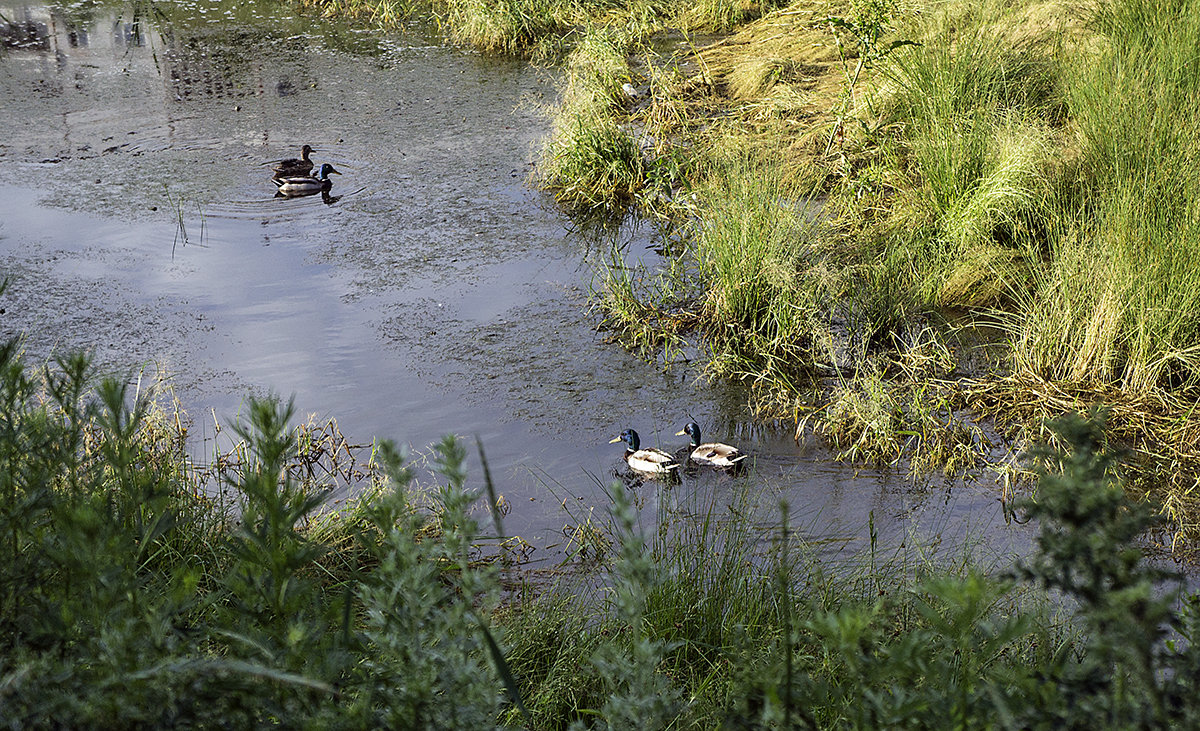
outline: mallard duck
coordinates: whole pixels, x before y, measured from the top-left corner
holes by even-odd
[[[273,168],[275,178],[281,178],[301,176],[308,176],[314,167],[314,163],[310,160],[309,155],[313,150],[309,145],[305,144],[302,148],[302,158],[290,158],[281,160]]]
[[[688,435],[691,439],[689,459],[697,464],[720,468],[729,468],[734,467],[748,456],[732,446],[717,442],[701,443],[701,435],[700,428],[696,422],[690,422],[676,436]]]
[[[655,448],[641,448],[639,435],[634,429],[625,429],[619,436],[611,440],[610,443],[624,442],[628,445],[623,457],[630,468],[638,472],[651,475],[669,475],[679,468],[679,464],[670,454]]]
[[[329,190],[332,184],[328,177],[331,174],[341,174],[330,164],[326,163],[321,166],[317,177],[309,176],[294,176],[273,179],[280,195],[291,197],[309,195]]]

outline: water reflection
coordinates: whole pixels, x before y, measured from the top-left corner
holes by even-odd
[[[304,27],[298,20],[277,28],[236,26],[219,33],[175,3],[134,2],[113,10],[108,37],[113,54],[127,57],[130,51],[147,47],[153,51],[152,63],[164,82],[168,99],[183,103],[194,98],[237,99],[262,95],[289,96],[316,83],[305,65],[307,50],[304,38],[297,33]],[[74,85],[84,84],[93,74],[69,63],[72,52],[92,47],[92,30],[99,24],[92,12],[75,7],[68,11],[56,6],[47,8],[23,7],[11,10],[16,19],[0,21],[0,42],[6,50],[54,55],[59,75],[71,74]],[[252,49],[281,46],[294,62],[291,68],[267,72]],[[229,17],[237,14],[231,9],[220,14]],[[63,93],[63,85],[57,84],[54,93]]]
[[[99,362],[118,370],[131,362],[164,362],[182,396],[207,425],[237,413],[248,391],[294,394],[301,407],[338,420],[355,438],[396,438],[420,449],[450,432],[480,435],[497,480],[516,507],[511,521],[524,537],[537,544],[562,527],[561,502],[604,510],[609,480],[625,465],[606,439],[628,425],[670,451],[688,443],[672,436],[689,420],[700,422],[706,435],[750,450],[754,463],[746,476],[685,472],[680,486],[632,485],[646,500],[680,501],[691,495],[747,487],[773,507],[784,497],[799,510],[826,510],[825,535],[859,534],[872,510],[897,528],[940,496],[912,492],[906,480],[834,464],[819,446],[796,442],[788,425],[762,424],[749,417],[742,383],[707,383],[692,365],[700,352],[695,344],[666,371],[632,356],[596,333],[597,313],[587,310],[591,263],[617,252],[661,267],[669,236],[648,225],[571,225],[524,182],[533,148],[549,124],[529,99],[550,103],[554,91],[545,71],[447,49],[292,16],[286,3],[198,1],[97,7],[98,20],[42,7],[11,13],[0,71],[0,126],[9,133],[0,154],[29,170],[28,186],[0,196],[0,266],[29,270],[4,296],[21,301],[0,322],[0,334],[27,331],[32,353],[66,345],[92,348]],[[334,194],[288,204],[270,200],[263,159],[312,141],[354,181]],[[199,222],[206,246],[176,246],[183,217]]]
[[[23,6],[9,10],[13,20],[0,13],[0,47],[10,50],[44,52],[57,51],[61,57],[63,44],[68,49],[85,48],[89,46],[90,28],[96,24],[91,8],[77,7],[66,9],[61,7],[41,8]]]
[[[46,23],[34,21],[28,17],[17,21],[0,20],[0,44],[7,49],[50,51],[50,36]]]
[[[286,194],[281,191],[277,190],[273,198],[291,199],[295,199],[315,196],[319,194],[322,201],[325,205],[332,205],[340,200],[343,196],[332,196],[327,188],[324,190],[314,190],[290,193]]]
[[[127,21],[121,18],[114,19],[112,23],[112,36],[115,43],[118,47],[131,48],[141,48],[146,44],[142,32],[142,22],[139,14],[135,7],[132,20]]]

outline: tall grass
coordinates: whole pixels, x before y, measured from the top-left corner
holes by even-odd
[[[1093,53],[1067,67],[1068,98],[1079,145],[1075,185],[1064,192],[1058,207],[1063,232],[1055,256],[1040,271],[1040,286],[1018,330],[1017,352],[1030,369],[1050,377],[1084,383],[1115,382],[1131,392],[1195,385],[1200,372],[1195,346],[1200,326],[1197,316],[1200,257],[1190,243],[1200,231],[1196,206],[1200,160],[1197,120],[1200,70],[1194,51],[1200,37],[1196,3],[1148,3],[1126,0],[1102,5],[1092,20],[1098,35]]]
[[[715,159],[706,176],[710,186],[701,193],[700,212],[693,237],[696,265],[707,292],[703,307],[709,337],[716,355],[713,366],[716,372],[765,372],[784,379],[813,363],[814,319],[826,282],[813,264],[813,225],[808,198],[788,184],[781,168],[751,153],[736,152],[727,159]]]
[[[1187,243],[1196,233],[1196,66],[1193,50],[1200,35],[1194,6],[1121,0],[1102,5],[1073,28],[1081,41],[1037,29],[1038,7],[948,5],[897,31],[922,43],[893,53],[883,71],[890,88],[888,115],[903,123],[907,154],[893,157],[912,181],[893,198],[887,266],[907,272],[918,300],[941,306],[1015,304],[1017,312],[1002,318],[1010,327],[1019,366],[1045,377],[1089,385],[1115,383],[1130,393],[1197,383],[1196,296],[1200,266]],[[1131,100],[1115,114],[1113,100]],[[1070,52],[1060,53],[1055,43],[1069,43]]]
[[[618,209],[628,204],[645,183],[646,165],[641,149],[630,127],[620,121],[619,114],[627,100],[621,88],[631,79],[626,57],[632,41],[627,34],[613,27],[603,26],[590,29],[569,56],[566,63],[566,84],[560,104],[553,112],[553,129],[538,162],[537,175],[541,184],[554,191],[556,199],[569,207],[587,209]]]
[[[554,54],[571,26],[573,6],[560,0],[446,0],[446,22],[451,38],[458,42],[468,44],[484,52],[514,55],[521,54],[549,56]]]
[[[917,301],[938,306],[974,306],[995,303],[1006,288],[1019,285],[1022,272],[1038,255],[1038,241],[1029,235],[1045,215],[1046,165],[1050,151],[1047,123],[1039,111],[1052,106],[1054,88],[1048,67],[1053,58],[1043,45],[1027,41],[1016,45],[995,25],[1015,11],[985,5],[984,18],[945,18],[959,6],[953,5],[946,10],[934,10],[917,23],[901,27],[896,33],[920,40],[920,44],[901,48],[889,55],[880,72],[887,81],[883,98],[889,120],[902,125],[906,154],[884,158],[899,166],[898,174],[909,177],[893,202],[889,251],[884,261],[905,271]],[[964,24],[947,30],[951,21]]]

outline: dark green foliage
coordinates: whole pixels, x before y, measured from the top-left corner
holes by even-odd
[[[245,467],[228,482],[237,504],[231,512],[207,498],[177,439],[155,416],[153,400],[112,380],[91,381],[86,357],[63,357],[39,374],[23,367],[15,343],[0,348],[0,723],[10,728],[490,728],[504,723],[525,728],[944,728],[969,729],[1193,727],[1200,721],[1192,680],[1200,673],[1200,613],[1135,548],[1153,516],[1124,498],[1100,419],[1067,418],[1052,425],[1063,447],[1034,452],[1042,483],[1026,509],[1042,526],[1037,552],[1008,579],[883,563],[829,572],[797,555],[786,512],[775,544],[764,544],[748,505],[729,505],[663,522],[653,536],[642,532],[625,487],[613,487],[610,532],[618,551],[593,592],[537,590],[535,599],[521,592],[500,612],[497,571],[478,560],[479,532],[471,509],[483,493],[466,491],[465,449],[453,437],[436,444],[434,510],[416,511],[406,489],[413,477],[389,444],[378,450],[388,482],[366,492],[338,521],[346,562],[330,562],[333,540],[310,528],[324,493],[290,477],[287,465],[297,449],[291,406],[271,399],[250,402],[247,423],[233,427],[248,448]],[[1071,604],[1074,627],[1061,628],[1013,579],[1025,578]]]
[[[403,498],[410,476],[386,447],[391,484],[361,507],[360,540],[375,570],[331,579],[317,562],[329,548],[311,539],[308,528],[325,495],[291,479],[285,465],[297,452],[296,433],[289,426],[293,408],[272,399],[250,401],[248,423],[233,426],[248,448],[246,467],[229,482],[237,503],[232,511],[214,501],[183,455],[181,436],[152,419],[153,403],[144,392],[132,399],[123,383],[110,379],[93,382],[86,356],[63,357],[37,377],[22,365],[16,341],[0,345],[0,724],[14,728],[252,727],[483,728],[495,722],[502,688],[489,666],[504,659],[474,607],[494,591],[494,578],[465,560],[477,534],[467,511],[475,497],[464,491],[463,449],[451,438],[437,447],[443,475],[440,535],[418,538],[426,522]]]
[[[1170,575],[1147,565],[1135,542],[1157,521],[1145,504],[1129,502],[1116,476],[1117,454],[1105,448],[1103,412],[1095,412],[1089,420],[1069,415],[1049,425],[1066,446],[1062,451],[1043,447],[1034,452],[1040,484],[1036,498],[1024,504],[1030,515],[1044,524],[1034,559],[1020,568],[1021,574],[1076,600],[1087,638],[1078,662],[1063,662],[1054,669],[1062,674],[1058,685],[1070,715],[1058,721],[1080,723],[1086,718],[1101,722],[1102,727],[1166,728],[1168,719],[1164,699],[1163,677],[1176,677],[1170,666],[1178,662],[1195,663],[1191,647],[1178,654],[1166,654],[1164,641],[1179,618],[1175,614],[1179,592],[1162,584]]]

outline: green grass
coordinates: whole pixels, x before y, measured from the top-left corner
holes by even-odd
[[[1095,54],[1066,68],[1067,96],[1079,143],[1074,182],[1057,201],[1061,235],[1053,257],[1039,272],[1039,287],[1029,304],[1029,315],[1018,327],[1018,354],[1034,370],[1058,379],[1088,383],[1115,383],[1129,391],[1196,386],[1198,374],[1195,345],[1200,326],[1196,313],[1200,258],[1188,243],[1200,229],[1194,205],[1200,148],[1194,129],[1197,110],[1197,63],[1192,50],[1200,39],[1200,25],[1193,4],[1162,5],[1128,1],[1104,6],[1092,22],[1098,33]],[[1114,99],[1132,100],[1114,114]]]
[[[553,113],[553,129],[538,162],[536,176],[541,185],[553,190],[557,200],[570,208],[588,210],[625,208],[646,183],[647,165],[632,127],[620,121],[620,113],[628,101],[621,87],[632,78],[626,58],[632,42],[627,35],[612,27],[605,26],[589,29],[566,60],[566,84],[561,101]]]
[[[1053,85],[1046,68],[1053,61],[1047,50],[1032,42],[1016,47],[998,28],[1014,10],[994,8],[979,19],[947,18],[958,6],[952,5],[943,13],[935,9],[916,24],[895,30],[900,37],[920,39],[920,44],[899,48],[888,56],[879,73],[886,82],[879,95],[885,123],[903,131],[894,153],[883,156],[881,162],[896,169],[881,176],[903,181],[890,205],[885,261],[905,272],[916,300],[938,306],[976,306],[996,303],[1004,290],[1019,282],[1021,272],[1038,254],[1038,241],[1027,235],[1046,214],[1042,209],[1050,148],[1044,110],[1052,107]],[[962,22],[951,31],[943,26]]]
[[[1147,509],[1126,502],[1098,416],[1054,424],[1060,448],[1037,450],[1038,498],[1023,507],[1043,523],[1037,552],[1005,578],[984,575],[965,556],[939,563],[909,547],[891,554],[875,543],[856,561],[821,562],[784,507],[743,479],[707,496],[679,496],[678,506],[640,514],[626,486],[614,484],[592,527],[605,533],[610,550],[552,586],[512,584],[502,591],[498,561],[479,560],[495,551],[475,521],[473,505],[496,492],[485,471],[481,487],[471,489],[464,446],[451,436],[434,445],[421,509],[417,509],[415,470],[386,444],[378,446],[362,493],[334,515],[322,512],[328,486],[305,477],[319,439],[292,424],[293,408],[277,399],[254,400],[233,428],[239,443],[219,470],[197,469],[183,452],[183,420],[144,390],[134,393],[113,379],[93,379],[86,357],[66,356],[44,368],[27,368],[14,340],[0,347],[0,700],[6,723],[19,728],[252,728],[290,725],[320,728],[744,728],[993,728],[1190,726],[1200,715],[1191,681],[1199,660],[1200,619],[1169,577],[1146,565],[1134,542],[1153,521]],[[1071,632],[1050,614],[1043,586],[1074,600]],[[220,474],[229,502],[210,499]]]
[[[767,382],[794,385],[817,361],[823,329],[817,324],[817,311],[828,306],[839,285],[839,277],[824,266],[816,230],[813,202],[785,178],[782,169],[766,154],[735,150],[713,160],[705,172],[706,187],[700,188],[690,250],[705,295],[701,309],[705,333],[713,353],[711,373],[756,377]]]
[[[573,6],[560,0],[446,0],[445,21],[450,37],[457,42],[470,45],[484,52],[516,55],[525,53],[546,56],[554,54],[571,25]]]
[[[1194,400],[1200,381],[1200,266],[1191,243],[1198,233],[1197,60],[1200,26],[1194,4],[1115,0],[1091,8],[1048,2],[930,3],[908,12],[886,1],[782,8],[712,44],[668,59],[646,52],[644,30],[604,51],[611,29],[585,39],[570,71],[540,180],[571,207],[633,210],[669,220],[680,233],[669,271],[687,270],[688,287],[701,289],[695,312],[710,353],[709,374],[743,378],[757,385],[754,402],[775,414],[801,418],[814,407],[828,423],[816,424],[848,458],[916,457],[924,469],[940,453],[949,465],[974,464],[962,419],[942,417],[953,397],[938,383],[904,383],[911,372],[892,365],[908,357],[898,332],[962,315],[998,325],[1010,359],[984,376],[1003,408],[986,407],[1006,431],[1019,418],[1040,419],[1013,392],[1013,384],[1049,381],[1068,394],[1132,406]],[[608,320],[642,345],[677,337],[671,302],[644,272],[609,270],[597,295]],[[1135,430],[1158,416],[1120,409],[1111,428],[1138,451],[1144,472],[1181,526],[1195,526],[1184,477],[1171,476],[1184,428]],[[650,90],[646,101],[630,104],[613,91],[628,78]],[[840,374],[814,395],[812,374]],[[1187,447],[1187,470],[1200,463],[1200,452]],[[681,6],[671,6],[660,17],[682,19]],[[814,221],[795,213],[813,202]],[[646,60],[629,64],[631,50]]]
[[[895,191],[884,227],[887,265],[906,274],[917,301],[937,306],[1003,305],[1018,366],[1054,380],[1091,386],[1114,384],[1131,394],[1196,385],[1196,300],[1200,263],[1187,243],[1198,230],[1194,210],[1197,144],[1190,120],[1196,118],[1196,62],[1192,53],[1200,34],[1193,5],[1124,1],[1105,4],[1067,26],[1071,33],[1037,32],[1040,5],[943,6],[895,32],[922,43],[893,52],[882,72],[888,120],[903,132],[880,161],[896,169],[880,177],[908,180]],[[1115,100],[1137,100],[1120,113],[1113,113]]]

